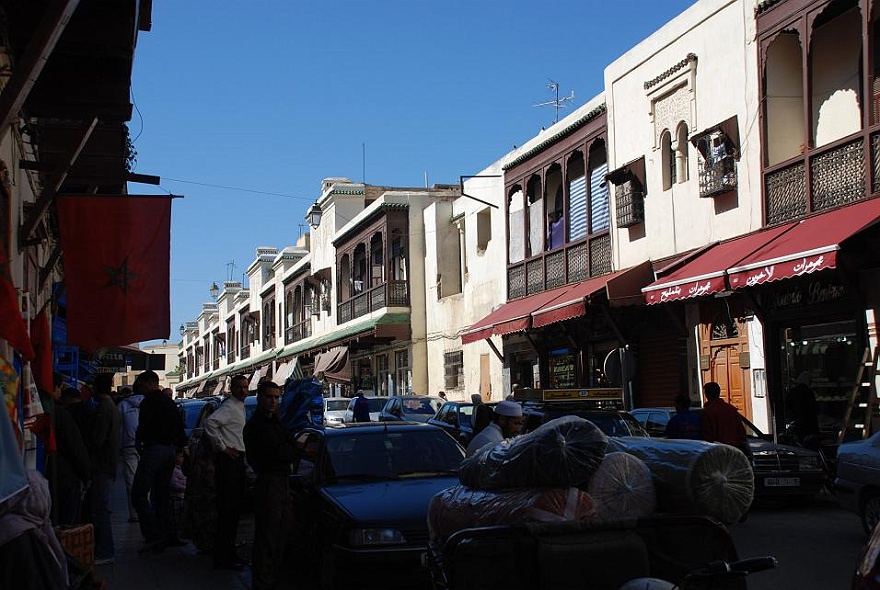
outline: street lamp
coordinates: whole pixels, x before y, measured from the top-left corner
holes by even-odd
[[[319,226],[322,218],[322,210],[320,206],[317,201],[309,208],[306,216],[306,220],[308,221],[310,226],[315,229]]]
[[[216,282],[212,282],[212,284],[209,290],[209,292],[211,296],[214,300],[216,300],[219,294],[220,290]]]
[[[185,334],[186,328],[184,324],[181,324],[179,328],[179,332],[181,336],[184,336]]]

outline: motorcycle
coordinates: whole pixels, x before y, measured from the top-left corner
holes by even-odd
[[[744,579],[747,575],[776,567],[778,563],[775,557],[766,556],[730,562],[718,561],[710,562],[703,567],[697,568],[685,576],[679,584],[656,578],[638,578],[630,581],[621,586],[618,590],[712,590],[721,587],[725,580]]]

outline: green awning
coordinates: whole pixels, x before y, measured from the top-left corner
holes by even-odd
[[[301,353],[316,348],[368,331],[374,330],[380,326],[387,325],[410,324],[410,313],[406,312],[399,313],[386,313],[364,321],[347,323],[332,332],[313,338],[301,341],[285,346],[278,355],[285,356]]]

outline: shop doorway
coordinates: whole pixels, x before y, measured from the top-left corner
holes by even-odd
[[[708,378],[704,378],[704,382],[715,381],[720,385],[723,399],[737,408],[743,416],[751,417],[751,406],[749,398],[745,393],[743,374],[744,372],[740,364],[741,352],[741,345],[737,343],[710,345],[710,369],[708,373]]]
[[[752,419],[751,390],[749,379],[749,352],[748,336],[743,320],[731,314],[730,309],[726,308],[722,312],[716,315],[712,322],[701,326],[701,347],[700,365],[703,384],[713,381],[718,383],[721,389],[721,398],[736,407],[741,414],[750,420]]]

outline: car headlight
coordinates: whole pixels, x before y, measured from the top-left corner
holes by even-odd
[[[379,545],[402,544],[407,543],[402,533],[396,529],[384,528],[378,529],[355,529],[350,532],[349,539],[352,546],[368,546]]]
[[[803,471],[806,470],[817,470],[821,469],[819,458],[814,456],[802,456],[798,458],[798,462],[799,470]]]

